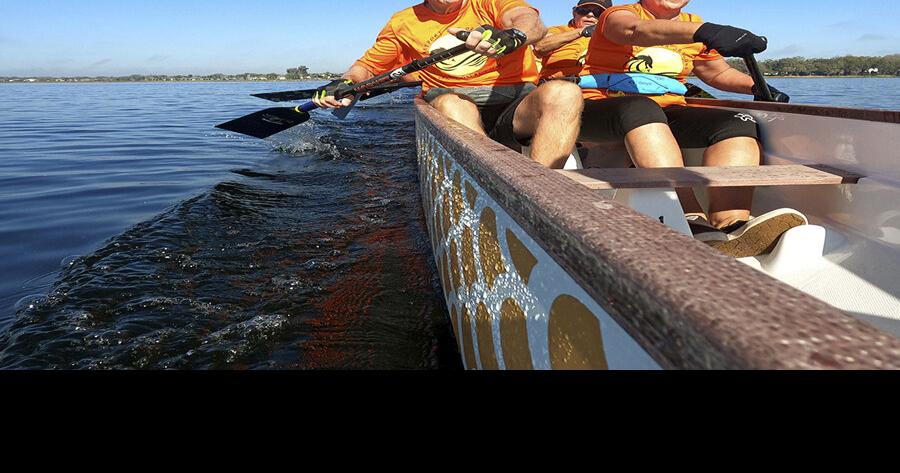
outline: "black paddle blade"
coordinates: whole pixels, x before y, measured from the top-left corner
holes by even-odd
[[[262,139],[266,138],[308,121],[312,117],[298,108],[271,108],[242,117],[216,126],[218,128]]]
[[[251,96],[274,102],[286,102],[312,99],[317,89],[309,89],[307,90],[299,90],[282,92],[253,94]]]

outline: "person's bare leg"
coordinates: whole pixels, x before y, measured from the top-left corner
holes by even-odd
[[[475,103],[469,98],[464,96],[451,93],[439,96],[429,104],[446,116],[475,131],[486,136],[480,113]]]
[[[740,221],[749,221],[753,200],[754,188],[747,187],[739,188],[709,188],[709,192],[710,210],[709,208],[710,223],[718,228],[724,228]],[[761,162],[761,148],[757,139],[746,137],[738,137],[722,141],[708,148],[704,155],[704,166],[714,167],[737,166],[759,166]]]
[[[564,167],[575,145],[580,128],[581,116],[584,104],[581,90],[576,84],[560,81],[551,81],[542,85],[524,99],[517,109],[513,121],[513,128],[516,135],[520,137],[531,136],[531,159],[552,169],[560,169]]]
[[[663,123],[653,123],[634,129],[625,136],[626,147],[636,166],[640,168],[669,168],[684,167],[683,157],[679,146],[668,125]],[[700,215],[705,217],[704,211],[691,188],[675,189],[686,215]]]

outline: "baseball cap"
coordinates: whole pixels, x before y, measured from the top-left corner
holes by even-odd
[[[576,8],[585,5],[595,5],[600,6],[604,8],[608,8],[612,7],[612,0],[581,0],[577,3]]]

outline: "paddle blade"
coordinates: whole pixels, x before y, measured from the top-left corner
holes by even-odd
[[[302,90],[268,93],[252,94],[252,96],[274,102],[285,102],[307,100],[312,99],[317,89],[310,89],[306,90]]]
[[[218,128],[262,139],[266,138],[308,121],[310,117],[309,113],[303,111],[298,108],[271,108],[242,117],[216,126]]]
[[[690,98],[713,99],[717,98],[705,90],[696,85],[692,83],[686,84],[687,90],[685,97]]]

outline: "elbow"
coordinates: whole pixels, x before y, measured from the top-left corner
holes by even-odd
[[[538,43],[533,46],[533,52],[537,58],[542,59],[548,55],[553,51],[544,44]]]

